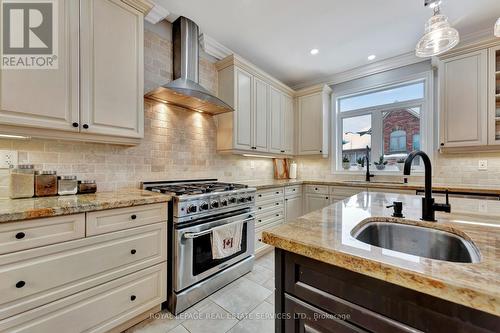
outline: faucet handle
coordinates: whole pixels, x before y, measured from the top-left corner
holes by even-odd
[[[394,201],[392,205],[386,206],[386,208],[394,208],[394,212],[393,212],[392,216],[398,218],[404,218],[404,216],[402,213],[403,207],[403,203],[399,201]]]

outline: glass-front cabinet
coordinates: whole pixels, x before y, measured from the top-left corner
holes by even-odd
[[[489,144],[500,144],[500,45],[489,49],[489,68],[488,66],[489,74],[489,109],[490,121]]]

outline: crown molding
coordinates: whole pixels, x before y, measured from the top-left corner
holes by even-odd
[[[155,4],[149,0],[120,0],[124,3],[134,8],[139,11],[145,15],[152,9]]]
[[[145,18],[145,20],[152,24],[156,24],[165,19],[170,15],[170,12],[161,6],[155,3],[153,7]]]
[[[204,52],[210,55],[219,60],[223,59],[235,53],[206,34],[202,33],[199,38],[200,44]]]
[[[401,55],[389,58],[341,72],[323,78],[302,83],[291,87],[295,90],[300,90],[317,85],[328,85],[337,84],[359,78],[383,72],[389,70],[413,64],[425,61],[425,59],[417,57],[413,51]]]

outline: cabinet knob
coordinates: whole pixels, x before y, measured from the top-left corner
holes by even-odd
[[[279,205],[278,201],[277,203],[275,203],[276,206],[280,206]]]
[[[74,123],[73,121],[72,126],[76,128],[77,127],[79,127],[79,123],[75,122]]]
[[[321,153],[324,151],[320,150],[320,154]]]
[[[136,300],[136,296],[135,295],[131,295],[130,299],[131,301],[135,301]]]
[[[19,281],[16,283],[16,288],[20,288],[24,287],[26,283],[24,282],[26,281],[21,281],[23,280]]]
[[[442,143],[441,142],[440,146],[444,146],[446,144]]]
[[[283,150],[279,151],[282,153],[285,153],[285,151]]]
[[[18,232],[15,236],[16,239],[23,239],[25,237],[25,233],[23,232]]]
[[[280,215],[281,214],[276,214],[276,217],[279,217]]]
[[[89,127],[89,125],[87,124],[83,124],[83,126],[81,126],[85,129],[88,129]]]
[[[132,255],[136,254],[137,251],[134,249],[132,249],[131,252]]]
[[[131,219],[134,220],[138,217],[134,214],[132,216],[131,214]]]
[[[328,197],[324,198],[328,200],[330,198]]]

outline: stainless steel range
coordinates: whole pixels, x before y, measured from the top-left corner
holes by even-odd
[[[169,193],[173,195],[173,199],[170,205],[168,229],[168,278],[167,285],[169,297],[167,307],[174,314],[178,314],[234,280],[252,270],[254,259],[254,230],[255,220],[254,213],[256,188],[249,188],[245,185],[219,182],[215,179],[184,181],[146,182],[142,184],[143,189],[163,193]],[[212,259],[211,234],[214,228],[235,223],[242,223],[242,238],[240,251],[223,259]]]

